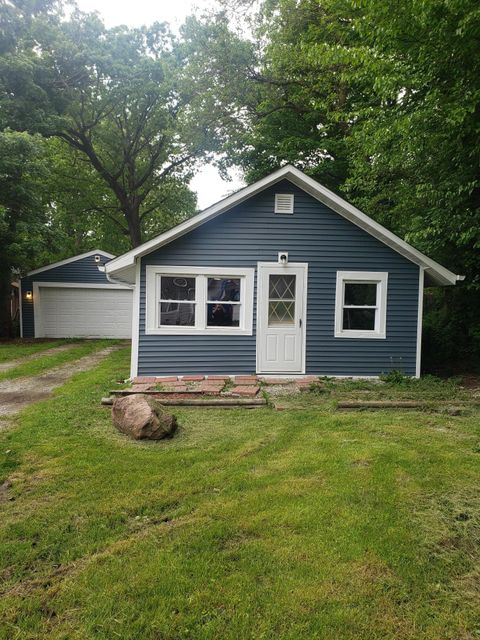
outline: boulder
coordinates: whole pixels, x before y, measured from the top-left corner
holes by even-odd
[[[172,436],[177,427],[177,421],[175,416],[165,411],[161,404],[150,397],[142,394],[136,394],[116,398],[113,403],[112,410],[112,417],[114,426],[120,431],[134,439],[148,439],[157,440]]]

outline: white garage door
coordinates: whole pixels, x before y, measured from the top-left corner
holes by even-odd
[[[46,287],[40,285],[38,291],[38,304],[35,309],[36,337],[50,337],[54,338],[71,337],[88,337],[131,338],[132,290],[128,289],[98,288],[75,288]]]

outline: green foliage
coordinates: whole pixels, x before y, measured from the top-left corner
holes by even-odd
[[[380,375],[380,378],[383,382],[391,384],[407,384],[411,381],[411,377],[405,375],[402,371],[398,370],[393,370],[388,373]]]
[[[10,284],[14,275],[11,270],[29,268],[48,241],[50,230],[46,225],[45,206],[46,195],[44,185],[47,169],[44,143],[40,137],[6,130],[0,133],[0,335],[12,334],[9,304]]]

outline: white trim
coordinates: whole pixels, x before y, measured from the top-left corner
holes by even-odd
[[[62,260],[31,271],[27,273],[25,277],[34,275],[41,272],[65,265],[90,256],[100,254],[106,257],[112,259],[116,257],[112,254],[98,249],[91,251],[66,259]]]
[[[287,165],[275,172],[215,204],[166,232],[130,251],[112,260],[106,264],[106,271],[112,274],[133,265],[136,258],[150,253],[237,205],[283,179],[287,179],[306,192],[376,238],[414,263],[424,267],[429,276],[438,285],[452,285],[464,278],[455,274],[420,252],[339,196],[334,193],[291,165]]]
[[[19,312],[20,332],[20,338],[23,338],[23,309],[22,311],[23,304],[22,293],[21,278],[19,281]]]
[[[337,271],[336,286],[335,315],[334,336],[337,338],[386,339],[386,332],[387,298],[388,272],[345,271]],[[343,330],[343,323],[344,295],[345,283],[350,281],[365,283],[372,283],[377,285],[377,292],[375,322],[375,330]]]
[[[41,299],[40,288],[55,288],[82,289],[89,288],[93,289],[126,290],[132,290],[131,286],[99,283],[66,283],[34,281],[32,285],[33,297],[34,329],[34,338],[40,338],[44,337],[43,319],[41,312]]]
[[[421,373],[421,357],[422,337],[423,315],[424,291],[424,270],[421,266],[419,269],[419,283],[418,306],[417,334],[416,347],[416,372],[415,377],[420,379]]]
[[[125,284],[94,283],[74,282],[49,282],[35,281],[33,283],[33,287],[38,286],[43,287],[66,288],[91,288],[100,289],[104,288],[109,289],[115,289],[132,290],[132,286]]]
[[[257,290],[256,313],[256,374],[260,376],[265,376],[269,375],[273,377],[299,375],[297,376],[305,375],[306,369],[306,341],[307,319],[308,278],[308,263],[288,263],[284,265],[286,269],[291,268],[304,268],[304,274],[303,301],[301,316],[302,328],[302,356],[301,371],[289,373],[283,372],[276,374],[271,372],[263,373],[260,369],[260,358],[259,321],[260,305],[263,298],[264,292],[260,275],[260,270],[264,268],[279,268],[279,262],[257,262]]]
[[[253,310],[254,268],[179,266],[146,265],[146,306],[145,335],[253,335]],[[157,276],[167,274],[183,275],[196,277],[196,284],[195,301],[190,301],[197,306],[195,317],[195,326],[158,326],[157,317],[158,300],[157,295]],[[240,279],[241,291],[240,308],[241,306],[240,327],[206,327],[206,304],[207,300],[206,283],[207,276],[223,276]]]
[[[132,327],[131,350],[131,356],[130,375],[131,379],[135,378],[138,374],[139,335],[139,316],[140,294],[140,285],[141,259],[136,259],[136,271],[135,286],[133,291],[132,300],[133,307],[132,310]]]

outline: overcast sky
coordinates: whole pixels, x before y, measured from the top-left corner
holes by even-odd
[[[176,32],[187,15],[211,8],[217,3],[213,0],[77,0],[78,7],[84,11],[97,11],[101,16],[108,27],[124,24],[131,26],[139,26],[143,24],[150,24],[156,21],[167,21]],[[244,184],[239,173],[232,171],[230,176],[234,179],[230,182],[226,182],[221,179],[217,170],[210,166],[206,166],[201,168],[191,184],[191,188],[197,192],[199,208],[203,209],[224,197]]]

